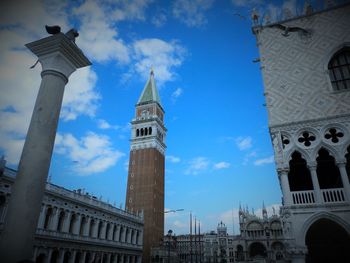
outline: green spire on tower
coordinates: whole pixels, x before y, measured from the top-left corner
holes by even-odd
[[[159,104],[161,107],[160,95],[159,97],[158,89],[157,89],[154,77],[154,73],[153,68],[151,68],[150,75],[150,76],[147,82],[139,99],[137,105],[145,104],[155,102]]]

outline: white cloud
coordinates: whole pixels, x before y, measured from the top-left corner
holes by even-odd
[[[113,9],[110,18],[115,21],[130,20],[145,20],[145,12],[147,8],[153,1],[154,0],[122,0],[118,1],[110,1],[111,6],[108,7]]]
[[[241,150],[245,150],[251,148],[252,146],[252,138],[248,136],[246,137],[240,137],[236,138],[235,142],[236,142],[237,147]]]
[[[189,167],[186,169],[185,174],[190,175],[196,175],[201,172],[205,171],[208,167],[210,162],[207,158],[203,157],[196,157],[189,162]]]
[[[134,66],[137,73],[141,75],[144,79],[148,79],[150,68],[153,67],[156,75],[157,81],[161,86],[164,82],[173,80],[175,76],[174,68],[178,67],[182,64],[186,52],[184,48],[179,44],[175,41],[167,42],[160,39],[151,38],[153,39],[145,39],[139,40],[134,42],[133,46],[134,52],[134,58],[136,62]]]
[[[274,162],[274,157],[273,155],[266,158],[260,159],[259,159],[254,162],[254,165],[258,166],[266,164],[270,164]]]
[[[175,101],[183,94],[183,90],[182,88],[178,88],[171,94],[171,98],[173,102],[177,102]]]
[[[97,125],[99,129],[112,129],[117,130],[121,127],[117,125],[112,125],[105,120],[103,119],[98,119],[97,121]]]
[[[73,170],[81,175],[87,175],[102,172],[115,165],[118,160],[125,154],[117,150],[113,149],[109,137],[91,132],[88,132],[85,136],[79,139],[75,138],[72,134],[57,134],[56,138],[55,149],[58,154],[62,154],[68,157],[73,163]]]
[[[160,12],[151,18],[153,19],[151,20],[152,24],[153,24],[157,27],[161,27],[166,23],[167,19],[167,17],[165,13],[164,12]]]
[[[207,19],[205,15],[205,12],[212,6],[213,2],[213,0],[178,0],[174,2],[173,9],[173,13],[174,17],[178,19],[185,24],[190,27],[199,27],[207,23]]]
[[[214,169],[224,169],[229,168],[231,164],[227,162],[218,162],[220,163],[215,163],[214,165]]]
[[[257,154],[256,151],[251,151],[253,152],[247,153],[244,157],[244,159],[242,164],[245,165],[247,165],[249,161],[252,157],[256,157]]]
[[[18,163],[24,140],[26,134],[41,80],[40,75],[40,64],[33,69],[28,69],[36,60],[36,56],[24,47],[24,44],[31,42],[36,39],[47,36],[44,26],[46,24],[50,25],[59,24],[63,30],[69,29],[66,15],[64,12],[65,5],[58,2],[54,4],[49,4],[52,2],[26,1],[8,1],[0,8],[0,37],[1,41],[0,50],[0,89],[2,93],[0,97],[0,119],[3,124],[0,128],[0,147],[3,152],[9,164],[14,165]],[[85,68],[73,73],[65,90],[61,117],[66,120],[70,119],[74,119],[79,115],[84,115],[93,116],[96,108],[96,103],[99,97],[94,88],[97,78],[95,73],[90,68]]]
[[[89,57],[99,62],[104,62],[110,60],[115,60],[122,63],[128,63],[130,60],[128,48],[120,38],[118,38],[118,34],[115,27],[113,27],[113,23],[109,19],[108,13],[107,13],[102,9],[103,5],[92,0],[88,0],[80,6],[74,9],[74,13],[81,22],[81,25],[79,31],[80,35],[77,40],[77,44],[87,55]]]
[[[90,117],[94,117],[98,105],[97,103],[100,98],[100,96],[95,89],[95,87],[97,80],[97,75],[90,67],[86,67],[78,70],[72,74],[68,83],[66,87],[64,96],[63,101],[63,107],[61,113],[61,117],[66,121],[70,120],[74,120],[80,115],[86,115]]]
[[[129,167],[129,159],[124,162],[124,167],[125,171],[129,172],[128,171]]]
[[[178,163],[182,160],[180,158],[175,156],[169,155],[165,157],[167,158],[166,159],[170,161],[172,163]]]

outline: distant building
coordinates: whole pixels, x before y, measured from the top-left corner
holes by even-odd
[[[315,12],[310,4],[306,4],[304,15],[294,18],[289,16],[286,20],[277,23],[261,25],[257,23],[253,28],[260,54],[261,67],[264,83],[264,93],[266,100],[271,138],[274,149],[276,166],[283,196],[282,219],[285,239],[284,248],[287,257],[293,262],[350,262],[350,187],[349,183],[350,173],[350,3],[336,6],[333,1],[324,1],[328,4],[323,11]]]
[[[193,235],[164,236],[162,245],[156,249],[152,250],[152,263],[161,262],[169,262],[194,263],[219,263],[242,262],[254,262],[259,263],[268,262],[281,263],[290,262],[286,253],[286,241],[283,231],[283,222],[279,214],[274,214],[269,217],[264,207],[261,218],[251,213],[246,209],[240,208],[239,213],[240,235],[228,235],[226,226],[222,221],[218,225],[216,231],[212,231],[208,233]]]
[[[71,191],[59,186],[47,182],[35,239],[33,260],[38,263],[64,263],[69,262],[76,263],[90,263],[94,262],[113,263],[140,263],[142,256],[143,222],[142,217],[131,214],[102,201],[91,195],[81,190]],[[15,179],[16,171],[5,167],[5,161],[1,158],[0,173],[0,235],[3,227],[8,202],[11,197],[11,189]]]
[[[135,117],[132,121],[131,148],[130,152],[126,202],[126,210],[132,213],[138,213],[142,212],[144,216],[143,262],[150,263],[150,248],[159,246],[164,233],[164,183],[165,161],[165,151],[166,147],[165,143],[166,129],[164,125],[164,113],[156,85],[152,69],[148,80],[136,105],[136,112]]]

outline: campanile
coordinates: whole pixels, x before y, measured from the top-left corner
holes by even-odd
[[[166,129],[164,125],[164,114],[154,77],[154,73],[152,69],[149,78],[136,105],[136,110],[135,117],[132,121],[131,148],[130,152],[126,202],[126,209],[131,212],[136,213],[143,212],[144,217],[143,262],[150,262],[150,249],[159,245],[164,233],[164,189],[165,151],[166,147],[165,142]]]

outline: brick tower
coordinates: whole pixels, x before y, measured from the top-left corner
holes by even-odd
[[[166,147],[165,142],[166,129],[163,122],[164,114],[157,88],[155,82],[153,70],[151,70],[150,76],[136,105],[136,115],[132,122],[131,149],[130,153],[126,202],[126,209],[131,212],[136,213],[143,212],[144,218],[143,262],[150,262],[150,249],[159,245],[159,243],[164,233],[164,176],[165,160],[164,156]]]

